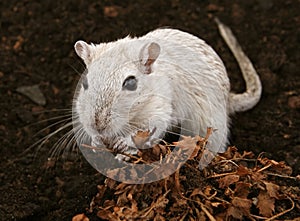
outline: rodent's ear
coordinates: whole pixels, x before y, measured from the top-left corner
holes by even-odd
[[[160,53],[160,47],[158,43],[152,42],[152,43],[145,45],[141,50],[140,55],[140,59],[141,65],[143,69],[145,74],[150,74],[152,71],[152,66],[158,57]]]
[[[77,41],[74,46],[76,52],[79,57],[84,61],[86,65],[89,65],[91,63],[92,59],[92,46],[91,46],[85,42],[81,40],[79,41]]]

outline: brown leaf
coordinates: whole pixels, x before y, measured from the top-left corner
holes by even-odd
[[[196,195],[203,195],[203,193],[201,189],[199,188],[195,188],[192,192],[190,196],[191,197],[195,196]]]
[[[250,152],[244,151],[241,157],[242,158],[248,158],[253,159],[255,155],[253,152],[249,151]]]
[[[204,149],[200,155],[199,153],[198,159],[200,158],[198,166],[200,170],[202,170],[210,163],[211,163],[216,156],[216,154],[208,149]]]
[[[169,201],[166,197],[166,194],[165,194],[161,196],[159,196],[159,197],[152,207],[157,208],[165,208]]]
[[[279,163],[273,165],[272,169],[276,171],[277,172],[282,175],[286,175],[290,176],[292,173],[292,168],[290,166],[286,165],[286,163],[282,161],[281,162],[277,162]]]
[[[182,136],[182,140],[181,140],[177,142],[173,142],[174,145],[180,147],[178,148],[187,149],[192,149],[197,150],[197,142],[198,142],[197,138],[189,136]],[[193,154],[189,157],[192,158],[193,158],[195,154],[193,151]]]
[[[117,183],[116,181],[110,178],[106,178],[104,182],[105,183],[105,187],[106,186],[110,189],[114,189]]]
[[[158,213],[158,214],[155,215],[154,220],[155,221],[165,221],[166,220],[163,216]]]
[[[221,156],[227,159],[231,159],[236,158],[236,154],[240,154],[236,151],[239,150],[234,146],[229,146],[225,152],[224,153],[220,153],[220,157]]]
[[[127,192],[123,192],[122,194],[118,196],[117,203],[117,205],[121,206],[125,205],[128,201],[127,196]]]
[[[167,147],[163,145],[159,144],[156,144],[151,147],[153,148],[147,149],[140,149],[138,152],[138,156],[142,158],[142,160],[150,163],[153,162],[160,160],[162,157],[166,156],[166,155],[170,149]]]
[[[240,208],[241,209],[246,213],[244,214],[248,214],[250,213],[250,209],[252,202],[250,199],[238,197],[234,197],[232,201],[232,204],[236,207]]]
[[[114,213],[109,210],[101,209],[103,210],[99,210],[97,213],[97,216],[102,219],[107,220],[113,220],[117,221],[120,220]]]
[[[278,199],[279,193],[278,193],[280,188],[279,187],[279,186],[273,183],[269,182],[264,181],[266,182],[263,183],[267,186],[266,187],[267,192],[271,198],[275,198]]]
[[[260,191],[260,192],[257,198],[258,200],[256,205],[259,210],[259,213],[264,216],[269,217],[271,217],[274,211],[275,207],[275,198],[271,198],[269,194],[265,191]]]
[[[131,208],[132,212],[136,212],[134,213],[138,212],[138,203],[133,199],[129,201],[131,201]]]
[[[120,183],[115,189],[115,190],[119,190],[123,192],[124,192],[126,187],[129,185],[125,183]],[[115,194],[118,194],[116,191]]]
[[[151,135],[150,131],[149,130],[143,131],[139,130],[141,131],[137,131],[137,132],[133,137],[132,135],[132,140],[134,144],[135,144],[137,148],[141,149],[149,139]]]
[[[250,169],[244,166],[240,165],[239,166],[236,173],[238,174],[236,175],[243,176],[247,175],[251,173]]]
[[[103,203],[103,207],[106,209],[108,209],[114,206],[115,206],[115,201],[113,200],[105,200]]]
[[[232,217],[239,220],[242,220],[244,214],[242,212],[239,208],[232,206],[230,206],[227,211],[227,217]],[[229,219],[224,219],[227,220],[231,220]]]
[[[232,206],[229,207],[227,211],[227,216],[231,216],[237,219],[238,219],[242,220],[243,216],[249,216],[250,212],[250,210],[252,202],[250,199],[238,197],[234,197],[232,200]]]
[[[101,199],[105,193],[106,191],[106,186],[102,185],[98,185],[97,187],[98,191],[97,196],[98,200],[100,198]]]
[[[88,216],[87,218],[85,214],[77,214],[79,215],[75,215],[72,219],[72,221],[89,221],[89,220]]]
[[[218,180],[219,184],[219,188],[225,188],[232,184],[237,182],[238,180],[239,182],[239,177],[241,176],[237,175],[233,174],[234,175],[228,175],[223,177]]]
[[[237,182],[236,185],[234,192],[234,195],[238,197],[245,198],[247,198],[249,194],[251,185],[250,183],[241,182]]]
[[[252,180],[257,182],[262,180],[267,176],[261,172],[259,170],[257,171],[253,171],[251,174],[251,176]]]
[[[286,165],[286,163],[282,161],[280,162],[274,161],[276,160],[271,160],[267,158],[258,158],[259,162],[264,166],[271,165],[271,170],[275,171],[280,174],[283,175],[288,175],[288,176],[292,174],[292,168],[290,166]]]
[[[174,145],[180,148],[180,152],[181,151],[184,153],[189,154],[189,159],[193,159],[198,155],[201,150],[203,150],[204,145],[203,138],[202,138],[199,136],[192,137],[188,136],[182,136],[182,140],[181,140],[177,142],[173,142]],[[192,151],[194,152],[191,152]]]
[[[205,196],[209,197],[213,194],[211,194],[213,188],[211,187],[213,186],[207,185],[205,188],[204,192]]]

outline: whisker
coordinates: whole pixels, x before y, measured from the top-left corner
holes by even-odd
[[[63,156],[67,149],[68,150],[70,145],[74,145],[74,140],[75,142],[74,136],[74,132],[72,129],[65,134],[54,144],[53,148],[51,148],[50,152],[49,150],[51,158],[54,157],[59,156],[62,151],[63,151]]]
[[[40,139],[23,151],[21,155],[28,153],[31,149],[37,147],[37,153],[43,145],[52,137],[62,131],[71,126],[73,126],[73,122],[71,122],[73,121],[69,122],[59,128],[47,135]],[[64,120],[63,122],[65,122]]]
[[[30,127],[35,126],[39,124],[46,123],[44,122],[52,121],[60,119],[65,118],[69,120],[70,119],[72,119],[72,114],[66,114],[64,115],[59,116],[48,118],[43,120],[37,121],[39,122],[34,122],[34,123],[27,125]],[[49,127],[48,125],[47,127]]]
[[[44,110],[42,110],[34,112],[36,114],[50,113],[63,112],[72,112],[72,108],[63,108],[59,109],[54,109],[48,110],[50,109]]]
[[[36,136],[49,129],[57,125],[62,124],[68,121],[69,121],[68,124],[69,124],[72,119],[72,117],[70,117],[65,119],[64,119],[51,124],[37,132],[34,136]]]
[[[73,127],[73,129],[69,131],[55,143],[54,148],[54,149],[52,152],[52,156],[59,155],[60,155],[61,151],[60,152],[58,151],[59,149],[63,150],[62,156],[63,154],[64,156],[66,152],[71,152],[70,149],[73,150],[76,148],[78,143],[78,139],[80,139],[81,134],[85,133],[81,125],[77,125],[79,126]],[[60,148],[61,147],[63,148]]]
[[[83,74],[78,70],[77,70],[73,64],[69,63],[68,65],[72,68],[74,72],[80,76]],[[85,65],[81,62],[79,62],[81,66],[85,69]]]

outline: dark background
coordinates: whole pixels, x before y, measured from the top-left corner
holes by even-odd
[[[83,64],[73,51],[73,44],[80,39],[96,43],[115,40],[129,34],[140,36],[155,28],[168,26],[190,32],[203,39],[217,51],[225,63],[230,77],[233,90],[239,92],[243,91],[244,85],[240,71],[232,55],[222,40],[212,19],[213,14],[231,28],[246,53],[250,57],[260,76],[263,84],[263,93],[261,101],[253,110],[235,115],[232,124],[231,143],[241,150],[251,150],[257,154],[265,151],[267,156],[278,161],[285,161],[294,168],[294,175],[299,174],[300,162],[300,76],[299,72],[300,48],[300,4],[298,0],[197,1],[163,0],[142,1],[144,0],[106,1],[66,0],[62,1],[45,0],[41,1],[33,0],[27,1],[7,0],[0,2],[0,100],[0,161],[1,165],[0,178],[0,220],[71,220],[72,216],[85,211],[92,197],[97,191],[96,186],[102,177],[90,166],[76,150],[64,157],[60,155],[59,159],[54,161],[49,158],[53,145],[65,132],[53,137],[38,150],[37,145],[23,154],[24,150],[41,138],[59,127],[54,125],[34,137],[37,132],[58,121],[49,119],[66,114],[66,110],[71,108],[73,95],[79,75],[84,69]],[[38,84],[48,103],[43,106],[36,104],[26,97],[16,92],[16,88]]]

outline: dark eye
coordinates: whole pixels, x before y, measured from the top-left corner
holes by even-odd
[[[134,76],[130,76],[128,77],[127,77],[123,83],[122,88],[128,90],[133,91],[137,89],[137,80]]]
[[[84,89],[85,90],[89,89],[88,88],[88,84],[87,77],[85,76],[82,77],[82,82],[81,82]]]

